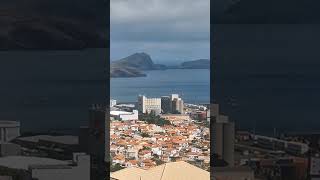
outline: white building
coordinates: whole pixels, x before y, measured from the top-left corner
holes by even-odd
[[[0,166],[6,167],[11,169],[15,169],[19,172],[18,170],[24,170],[28,172],[31,176],[31,178],[41,180],[57,180],[55,179],[64,180],[76,179],[79,180],[90,180],[90,156],[83,153],[74,153],[72,162],[40,157],[22,156],[9,156],[0,158]],[[29,177],[24,177],[27,178]]]
[[[126,152],[126,158],[131,158],[138,159],[138,149],[133,148],[129,148]]]
[[[179,98],[179,95],[177,94],[171,94],[171,101],[173,101],[175,99]]]
[[[116,119],[124,121],[134,120],[138,120],[138,111],[136,110],[131,111],[133,112],[121,111],[110,111],[110,116],[115,118]]]
[[[213,142],[214,153],[215,153],[221,156],[223,160],[224,160],[228,163],[230,167],[234,167],[234,145],[235,141],[234,138],[235,130],[235,126],[234,122],[229,121],[229,120],[228,116],[221,115],[219,114],[216,120],[212,122],[213,124],[211,131],[212,135],[211,141]]]
[[[155,147],[151,148],[151,150],[153,154],[157,154],[159,156],[163,155],[162,154],[162,148],[158,147]]]
[[[114,107],[117,103],[117,101],[113,99],[110,99],[110,107]]]
[[[191,104],[187,104],[186,102],[185,106],[189,108],[197,110],[206,111],[207,109],[207,107],[203,105]]]
[[[184,103],[182,99],[180,98],[174,98],[172,102],[172,112],[177,112],[181,114],[184,114]]]
[[[8,142],[14,139],[19,136],[20,136],[20,122],[14,121],[1,120],[0,123],[0,142]]]
[[[143,113],[151,113],[152,111],[157,115],[159,115],[161,112],[161,98],[148,98],[145,96],[141,96],[141,94],[138,98],[138,110]]]
[[[288,153],[295,154],[299,155],[307,153],[309,151],[309,147],[308,144],[299,142],[289,141],[284,140],[271,137],[258,135],[254,135],[254,138],[257,145],[264,148],[280,151],[285,151]]]
[[[133,104],[118,104],[116,105],[115,106],[115,107],[122,108],[135,108],[135,105]]]

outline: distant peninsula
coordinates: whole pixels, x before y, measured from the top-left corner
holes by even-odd
[[[156,70],[177,69],[209,69],[210,67],[210,60],[208,59],[202,59],[190,61],[186,61],[182,63],[179,65],[174,66],[170,66],[159,64],[155,64],[151,58],[151,56],[146,53],[141,52],[143,53],[136,53],[122,59],[111,62],[110,69],[110,73],[111,77],[115,78],[120,77],[142,77],[147,75],[142,71]]]

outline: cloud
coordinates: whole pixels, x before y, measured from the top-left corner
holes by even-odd
[[[131,51],[146,50],[150,50],[152,47],[153,55],[161,59],[174,59],[174,56],[181,56],[182,52],[186,57],[189,53],[192,59],[195,54],[203,54],[203,56],[195,57],[193,58],[209,58],[209,49],[210,33],[210,0],[111,0],[111,58],[118,58],[123,57],[129,53],[131,45]],[[200,47],[207,47],[202,50],[198,48],[191,48],[195,46]],[[171,55],[163,52],[172,52]],[[193,51],[203,51],[198,53]],[[154,50],[159,49],[159,52]]]

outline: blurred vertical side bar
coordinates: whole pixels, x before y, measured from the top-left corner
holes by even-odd
[[[216,69],[216,61],[213,55],[213,41],[214,35],[213,31],[214,25],[214,20],[213,16],[214,4],[213,2],[210,2],[210,60],[211,58],[210,65],[210,117],[210,166],[210,179],[213,180],[214,178],[213,170],[215,159],[214,151],[215,146],[214,142],[216,141],[214,134],[214,123],[212,123],[216,120],[216,116],[219,112],[218,107],[215,107],[214,92],[215,88],[214,88],[216,84],[214,78],[215,78],[214,74]]]
[[[30,1],[4,0],[0,7],[0,138],[0,179],[26,179],[49,180],[53,179],[66,180],[76,179],[85,180],[107,179],[105,151],[110,149],[105,146],[108,133],[104,134],[109,125],[105,123],[109,93],[109,28],[110,6],[108,0],[96,0],[92,1],[84,0],[34,0]]]

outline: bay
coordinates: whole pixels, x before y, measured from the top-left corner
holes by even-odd
[[[111,94],[111,98],[115,99],[119,102],[136,102],[138,95],[145,95],[148,97],[157,97],[169,95],[175,93],[179,94],[185,102],[192,103],[210,103],[210,70],[206,69],[171,69],[167,70],[162,70],[146,71],[147,77],[123,78],[112,78],[110,82]]]

